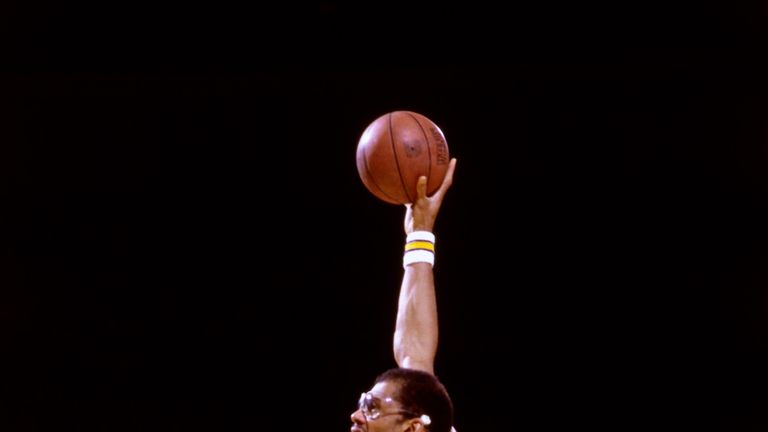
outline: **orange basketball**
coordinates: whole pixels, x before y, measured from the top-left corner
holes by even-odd
[[[427,176],[427,195],[431,195],[439,188],[446,174],[450,159],[448,147],[443,133],[437,125],[422,114],[409,111],[393,111],[379,117],[367,126],[358,143],[356,155],[357,168],[360,178],[368,190],[379,199],[392,204],[412,203],[416,197],[417,180],[421,176]]]

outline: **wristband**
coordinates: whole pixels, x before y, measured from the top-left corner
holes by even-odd
[[[435,242],[435,236],[432,232],[426,231],[414,231],[409,233],[406,238],[406,242],[414,241],[417,240],[421,240],[430,242],[434,244]]]
[[[426,262],[433,266],[434,266],[435,254],[435,249],[434,245],[435,241],[435,237],[433,233],[426,231],[415,231],[407,235],[406,240],[405,250],[403,258],[403,266],[404,268],[411,264],[419,262]]]

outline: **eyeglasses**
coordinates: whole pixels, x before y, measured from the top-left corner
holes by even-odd
[[[367,421],[371,421],[385,416],[396,415],[408,415],[412,417],[420,417],[421,421],[428,426],[431,422],[429,416],[425,415],[420,416],[413,412],[406,410],[398,410],[393,412],[385,413],[381,412],[381,407],[382,399],[374,396],[370,392],[366,393],[362,393],[358,402],[358,408],[362,413]],[[393,402],[392,398],[388,397],[382,400],[387,403]]]

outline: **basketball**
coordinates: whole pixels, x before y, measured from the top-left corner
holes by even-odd
[[[427,176],[427,196],[432,195],[440,186],[445,176],[450,161],[447,143],[443,133],[439,127],[424,115],[409,111],[393,111],[379,117],[366,127],[357,145],[356,160],[358,173],[365,187],[376,197],[388,203],[395,204],[413,203],[417,196],[417,181],[420,176]]]

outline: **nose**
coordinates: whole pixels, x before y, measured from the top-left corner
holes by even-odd
[[[366,424],[365,416],[361,413],[363,412],[359,408],[353,412],[350,416],[352,423],[358,426],[362,426]]]

